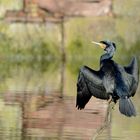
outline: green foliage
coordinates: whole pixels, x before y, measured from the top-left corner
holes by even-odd
[[[70,51],[71,55],[75,55],[77,58],[81,56],[82,56],[82,55],[84,52],[84,48],[85,44],[83,39],[81,38],[83,37],[80,37],[76,36],[78,37],[74,36],[76,37],[72,40],[71,41],[68,47],[68,51]]]
[[[32,39],[34,40],[27,40],[21,36],[22,40],[17,40],[15,35],[10,38],[7,34],[0,34],[0,56],[4,58],[8,58],[17,59],[19,61],[23,59],[27,60],[28,59],[48,59],[56,57],[58,58],[59,56],[59,49],[58,45],[54,42],[48,39],[49,40]]]

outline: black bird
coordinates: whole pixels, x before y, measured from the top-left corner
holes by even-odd
[[[114,61],[112,59],[114,54],[116,50],[116,46],[114,42],[108,41],[101,41],[100,43],[94,42],[92,42],[96,44],[103,48],[105,52],[100,58],[100,70],[96,71],[86,66],[83,66],[80,70],[78,78],[77,87],[77,96],[76,107],[79,109],[84,109],[85,105],[87,104],[91,97],[92,96],[105,100],[111,101],[115,103],[119,100],[119,109],[121,113],[129,117],[134,116],[136,116],[136,113],[135,108],[130,98],[134,96],[136,92],[138,86],[139,80],[139,74],[138,65],[136,57],[133,57],[130,64],[127,66],[122,66],[118,64]]]

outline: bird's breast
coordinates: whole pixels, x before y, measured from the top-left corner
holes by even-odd
[[[103,84],[105,88],[107,93],[113,93],[114,92],[115,84],[115,72],[114,74],[115,70],[114,72],[114,67],[112,63],[113,62],[107,61],[106,63],[102,63],[102,67],[101,70],[102,68],[103,78]]]

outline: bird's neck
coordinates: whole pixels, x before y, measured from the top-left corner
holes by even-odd
[[[101,56],[100,60],[100,64],[101,64],[106,60],[111,60],[113,58],[114,52],[110,52],[110,53],[107,52]]]

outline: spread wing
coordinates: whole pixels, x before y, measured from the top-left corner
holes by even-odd
[[[125,71],[133,77],[133,81],[131,87],[131,91],[130,92],[131,96],[134,96],[136,92],[138,86],[139,80],[139,70],[138,63],[136,57],[133,57],[129,65],[124,67]]]
[[[105,92],[105,89],[102,83],[102,79],[101,77],[102,73],[99,71],[95,71],[91,69],[86,66],[85,66],[81,68],[79,73],[77,85],[77,98],[76,107],[79,109],[83,109],[91,97],[91,96],[95,96],[94,97],[106,100],[109,99],[109,95]]]

